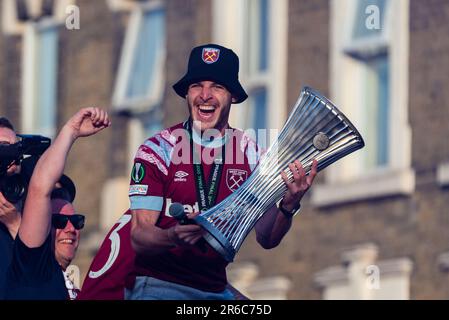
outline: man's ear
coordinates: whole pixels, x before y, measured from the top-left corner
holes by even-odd
[[[237,99],[235,96],[232,96],[231,101],[232,103],[236,103]]]

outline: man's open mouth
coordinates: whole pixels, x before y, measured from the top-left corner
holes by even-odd
[[[200,112],[203,113],[213,113],[215,111],[215,107],[213,106],[201,105],[198,107]]]
[[[213,115],[216,109],[214,106],[206,105],[199,105],[198,108],[198,112],[200,116],[201,117],[205,119],[211,118]]]

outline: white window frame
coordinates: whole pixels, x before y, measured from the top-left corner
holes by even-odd
[[[347,250],[342,253],[342,265],[331,266],[314,274],[314,281],[323,291],[322,299],[327,300],[406,300],[410,299],[410,278],[413,267],[413,262],[407,257],[377,261],[378,247],[371,243],[366,243]],[[376,276],[373,271],[377,271]]]
[[[240,71],[239,73],[240,81],[250,97],[253,89],[261,87],[267,89],[267,115],[266,115],[268,127],[274,129],[281,129],[286,119],[287,111],[286,93],[287,71],[288,4],[288,0],[268,0],[269,12],[269,47],[267,71],[251,78],[245,71],[245,67],[248,63],[245,53],[246,47],[244,34],[245,22],[245,9],[247,5],[245,1],[233,0],[221,1],[223,0],[213,0],[212,5],[213,23],[212,40],[216,43],[232,49],[239,56],[240,64]],[[248,100],[239,105],[235,105],[231,110],[229,122],[232,126],[244,129],[244,119],[247,112],[248,104]]]
[[[36,104],[39,99],[36,97],[40,94],[38,88],[39,84],[36,78],[37,74],[40,70],[40,66],[37,60],[37,38],[40,31],[47,29],[58,28],[60,24],[52,18],[46,18],[36,22],[29,22],[24,26],[23,39],[22,68],[22,106],[21,117],[22,131],[35,134],[41,134],[48,137],[53,138],[56,132],[57,112],[57,80],[58,74],[57,70],[58,64],[56,60],[55,88],[54,90],[55,108],[51,122],[50,127],[44,129],[36,126],[35,121],[37,114],[40,110]],[[56,43],[56,50],[58,53],[58,43]],[[58,61],[58,54],[56,58]]]
[[[345,27],[348,28],[342,35],[345,40],[344,51],[350,55],[355,53],[360,54],[361,52],[366,56],[376,55],[381,50],[389,47],[389,40],[392,34],[391,25],[390,21],[393,17],[391,15],[393,10],[391,5],[387,5],[384,12],[380,14],[385,14],[381,28],[383,28],[376,37],[368,37],[360,39],[353,39],[353,35],[354,27],[356,22],[354,18],[358,8],[358,0],[357,3],[353,3],[349,4],[348,15],[350,23],[346,23]],[[387,2],[392,0],[386,0]]]
[[[39,93],[37,89],[38,83],[36,80],[36,75],[40,70],[39,63],[36,62],[38,32],[46,29],[55,28],[59,28],[65,21],[67,13],[65,9],[70,5],[74,4],[75,0],[63,0],[54,2],[53,12],[53,16],[46,16],[36,21],[19,21],[17,18],[17,9],[15,0],[6,0],[2,2],[3,20],[3,29],[6,35],[17,35],[22,36],[22,63],[21,86],[21,127],[24,132],[41,134],[53,138],[56,130],[57,102],[57,75],[58,61],[55,62],[56,66],[55,83],[55,108],[50,127],[44,129],[35,125],[35,119],[38,111],[36,104]],[[34,17],[39,16],[41,1],[28,1],[27,3],[30,16]],[[56,43],[56,50],[58,50],[58,43]],[[55,58],[58,59],[58,54]]]
[[[117,111],[126,110],[130,110],[134,112],[147,112],[159,105],[162,100],[165,81],[165,63],[166,51],[164,46],[157,54],[156,61],[156,67],[154,85],[151,89],[146,97],[142,99],[130,99],[126,98],[126,92],[132,69],[134,53],[138,44],[139,32],[140,27],[143,20],[143,15],[150,11],[164,9],[164,5],[162,1],[151,1],[147,2],[133,2],[131,7],[125,6],[125,8],[131,10],[131,14],[125,37],[122,54],[119,65],[112,102],[113,109]],[[117,6],[122,2],[111,2]]]
[[[146,137],[142,121],[138,120],[141,114],[155,113],[156,108],[162,104],[164,90],[165,88],[165,74],[166,46],[162,47],[158,53],[156,59],[156,63],[157,69],[154,74],[155,80],[153,81],[154,85],[149,92],[148,96],[142,99],[126,99],[126,92],[130,76],[133,60],[134,53],[138,44],[139,31],[143,16],[148,11],[165,9],[165,3],[161,0],[133,1],[124,0],[108,0],[107,4],[112,11],[120,11],[129,12],[130,15],[126,31],[116,79],[114,93],[112,99],[112,107],[116,112],[124,111],[128,111],[131,115],[128,125],[128,163],[133,163],[135,153],[138,146],[143,142]],[[155,118],[159,115],[155,114]],[[158,120],[162,122],[162,118]]]
[[[107,0],[107,3],[111,11],[131,11],[135,9],[139,4],[138,0]]]
[[[361,162],[363,149],[335,163],[325,170],[325,184],[315,185],[312,189],[312,203],[318,207],[338,204],[347,202],[393,195],[409,195],[415,190],[415,174],[411,166],[411,130],[408,118],[408,85],[409,41],[409,0],[391,0],[391,10],[395,18],[384,22],[391,25],[384,34],[388,37],[388,51],[390,62],[390,78],[389,117],[390,121],[388,135],[390,142],[388,153],[389,158],[386,166],[367,171],[362,174],[355,175],[354,170]],[[354,98],[361,90],[357,88],[360,84],[353,80],[357,61],[347,54],[351,47],[348,43],[348,36],[352,31],[352,23],[348,23],[348,14],[355,13],[357,2],[354,0],[331,0],[331,22],[330,26],[331,46],[330,60],[331,72],[330,86],[331,98],[335,103],[363,133],[363,124]],[[390,14],[384,19],[392,18]]]
[[[57,28],[63,24],[67,16],[66,9],[69,5],[75,4],[75,0],[62,0],[53,2],[53,16],[46,16],[36,21],[20,21],[17,17],[17,8],[16,0],[3,0],[1,4],[2,18],[2,28],[4,33],[9,36],[22,36],[22,63],[21,86],[21,125],[22,131],[30,133],[37,133],[52,137],[54,136],[56,128],[56,109],[50,128],[43,132],[40,128],[35,126],[34,121],[36,113],[36,104],[38,92],[37,87],[36,75],[39,70],[39,65],[36,61],[36,50],[38,31],[48,28]],[[42,1],[33,1],[27,0],[26,3],[30,17],[38,17],[40,13],[40,9]],[[57,100],[57,89],[55,89],[55,99]],[[57,86],[57,78],[54,85]],[[57,108],[57,101],[54,107]]]
[[[442,187],[449,187],[449,160],[448,162],[440,163],[437,168],[437,180],[438,184]]]
[[[1,9],[2,13],[2,27],[5,34],[10,35],[21,35],[25,32],[26,26],[29,22],[22,22],[17,19],[17,15],[16,0],[2,0],[2,5]],[[53,16],[49,17],[56,23],[56,22],[60,24],[64,23],[67,17],[66,9],[67,7],[76,3],[76,0],[54,0],[54,9]],[[36,0],[27,0],[27,4],[29,5],[30,13],[32,16],[38,13],[41,3],[40,1]]]

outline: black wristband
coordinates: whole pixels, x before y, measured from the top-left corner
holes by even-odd
[[[300,204],[298,202],[298,206],[296,207],[291,211],[286,210],[283,206],[283,200],[280,201],[278,208],[284,215],[286,217],[290,219],[294,217],[297,213],[299,213],[300,208]]]

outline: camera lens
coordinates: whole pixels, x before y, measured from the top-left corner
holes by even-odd
[[[0,190],[4,196],[8,201],[12,203],[16,203],[23,198],[26,193],[27,185],[25,181],[20,174],[16,174],[11,176],[5,176],[0,179]]]

